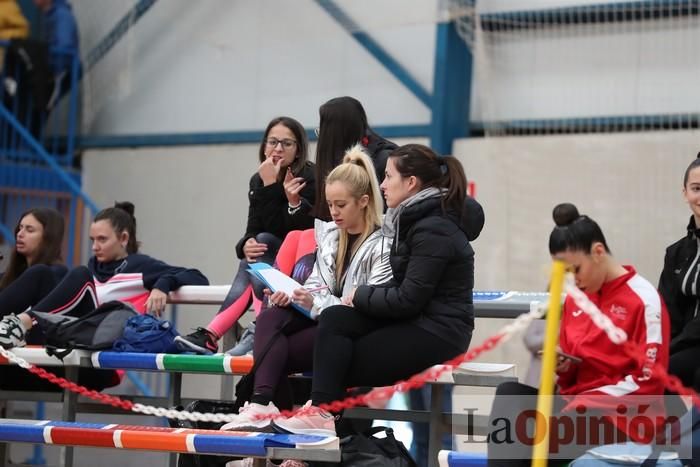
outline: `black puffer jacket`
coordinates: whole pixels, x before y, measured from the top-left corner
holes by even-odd
[[[671,323],[671,340],[670,351],[674,353],[689,347],[700,345],[700,250],[698,246],[700,242],[700,230],[696,226],[692,215],[687,228],[687,235],[667,248],[664,261],[664,266],[659,283],[659,291],[667,307]]]
[[[306,185],[300,193],[303,209],[300,209],[293,214],[289,214],[288,207],[288,200],[284,191],[283,182],[277,182],[265,187],[261,178],[257,172],[251,178],[248,192],[249,208],[246,232],[236,245],[237,256],[242,259],[244,257],[243,246],[248,239],[264,232],[270,233],[283,240],[289,231],[296,230],[302,230],[313,228],[314,218],[308,215],[309,207],[314,204],[315,196],[315,172],[313,163],[307,162],[298,176],[306,179]]]
[[[474,281],[474,252],[469,241],[477,237],[483,226],[483,209],[474,199],[468,199],[461,216],[454,213],[443,213],[440,198],[429,198],[407,207],[400,215],[398,233],[392,248],[390,260],[394,279],[381,287],[360,286],[355,292],[353,303],[357,310],[375,318],[397,321],[411,321],[427,331],[441,337],[462,352],[467,349],[474,326],[474,318],[472,292]]]

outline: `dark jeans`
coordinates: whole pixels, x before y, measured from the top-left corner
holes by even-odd
[[[343,397],[346,388],[358,386],[386,386],[409,377],[434,365],[449,360],[462,352],[439,337],[409,322],[375,319],[362,314],[352,307],[338,305],[326,308],[320,316],[314,351],[312,398],[314,404],[327,403]]]
[[[249,265],[248,261],[244,259],[239,262],[239,267],[228,292],[218,312],[219,313],[227,309],[242,295],[249,284],[253,284],[253,290],[257,298],[262,299],[264,284],[247,272]],[[257,258],[256,262],[273,265],[277,253],[281,245],[282,241],[277,237],[268,233],[260,233],[255,237],[257,242],[267,244],[268,248],[265,254]]]
[[[428,451],[429,425],[426,423],[411,422],[411,426],[413,434],[412,442],[410,451],[419,467],[424,467],[429,464]],[[409,391],[408,396],[409,408],[413,410],[430,410],[431,389],[428,385],[423,387]],[[443,411],[447,413],[452,412],[452,387],[446,385],[438,390],[443,390]],[[452,434],[445,434],[442,438],[442,449],[452,450]]]
[[[206,327],[219,337],[223,336],[240,318],[250,306],[252,299],[249,289],[252,285],[253,293],[257,298],[262,299],[264,284],[247,272],[249,264],[245,259],[240,262],[239,267],[224,301],[216,315]],[[267,244],[268,248],[264,255],[258,258],[256,261],[272,265],[276,255],[281,245],[281,239],[267,233],[261,233],[255,237],[258,242]]]

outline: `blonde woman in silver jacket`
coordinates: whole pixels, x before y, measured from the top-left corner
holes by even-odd
[[[313,318],[317,319],[321,312],[330,306],[347,303],[344,299],[351,296],[355,288],[359,285],[379,285],[388,282],[392,277],[390,264],[387,259],[390,252],[393,233],[387,225],[375,230],[358,246],[340,279],[336,276],[338,247],[342,230],[334,221],[328,222],[316,220],[314,229],[317,244],[316,259],[311,274],[304,284],[305,289],[318,291],[310,294],[312,298],[310,310]]]
[[[302,288],[296,290],[289,296],[280,291],[269,295],[268,302],[271,306],[257,317],[254,356],[258,364],[254,377],[254,391],[250,402],[240,409],[238,417],[223,427],[224,430],[265,429],[270,423],[270,419],[259,419],[259,415],[272,415],[280,413],[278,408],[291,408],[291,401],[288,395],[286,378],[288,374],[312,370],[313,364],[313,350],[318,318],[324,309],[334,305],[347,304],[358,285],[381,285],[391,280],[391,269],[389,261],[393,232],[381,227],[382,199],[373,163],[360,146],[355,146],[346,153],[343,163],[331,171],[325,181],[326,198],[332,218],[331,222],[316,221],[315,230],[317,249],[312,271]],[[294,303],[310,311],[312,320],[289,306]]]

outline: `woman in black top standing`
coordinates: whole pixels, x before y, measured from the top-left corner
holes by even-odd
[[[359,143],[371,158],[378,180],[383,181],[387,157],[398,145],[379,136],[369,125],[365,110],[358,100],[348,95],[331,99],[319,107],[319,127],[317,131],[318,141],[316,149],[316,168],[315,172],[316,180],[322,181],[337,166],[341,163],[347,150]],[[325,191],[323,183],[319,183],[316,187],[315,196],[316,204],[312,204],[311,214],[315,217],[329,222],[331,218],[325,196]]]

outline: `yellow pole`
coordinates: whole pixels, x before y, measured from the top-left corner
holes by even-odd
[[[554,386],[554,378],[557,358],[556,353],[558,338],[561,309],[561,300],[565,271],[565,264],[561,261],[553,261],[549,294],[549,304],[546,319],[546,328],[542,361],[541,378],[537,404],[537,413],[542,415],[537,417],[536,432],[534,438],[542,440],[534,445],[533,452],[532,467],[546,467],[548,455],[549,437],[548,423],[551,416]],[[540,423],[543,419],[545,423]]]

